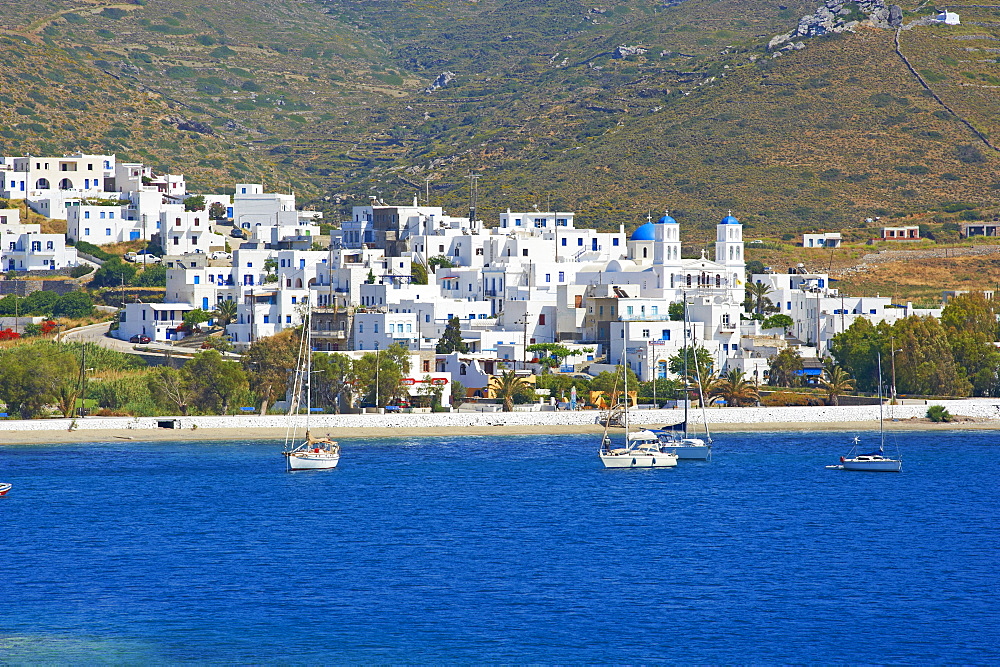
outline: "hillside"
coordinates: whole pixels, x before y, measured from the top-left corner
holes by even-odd
[[[460,211],[467,207],[469,171],[478,173],[480,209],[488,220],[500,206],[574,208],[583,224],[630,227],[663,207],[705,237],[719,216],[731,209],[759,235],[841,228],[873,214],[885,216],[936,209],[948,201],[965,201],[984,212],[1000,187],[997,151],[988,143],[998,128],[1000,8],[962,8],[962,26],[915,26],[900,32],[900,49],[919,77],[896,55],[893,30],[871,28],[803,40],[802,47],[772,58],[766,43],[816,9],[815,2],[766,3],[759,0],[613,1],[598,5],[562,0],[482,0],[447,4],[391,0],[267,0],[250,4],[208,0],[88,1],[19,3],[2,0],[4,57],[0,62],[0,153],[106,151],[186,173],[193,187],[217,189],[241,180],[261,180],[274,189],[293,188],[329,211],[363,201],[372,193],[392,201],[429,191],[432,202]],[[906,2],[905,25],[928,13],[916,2]],[[447,71],[448,84],[434,89],[431,82]]]

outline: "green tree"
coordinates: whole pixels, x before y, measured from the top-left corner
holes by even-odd
[[[166,267],[161,264],[147,264],[132,281],[135,286],[142,287],[166,287]]]
[[[877,354],[881,354],[884,359],[888,357],[890,335],[891,331],[890,326],[883,321],[874,326],[867,318],[857,318],[847,330],[833,337],[830,343],[830,353],[847,374],[854,378],[858,390],[872,392],[876,391],[878,374],[877,363]]]
[[[803,369],[803,361],[801,355],[795,350],[791,348],[785,348],[772,357],[770,363],[769,384],[774,386],[789,387],[797,386],[799,378],[796,372]]]
[[[61,295],[58,299],[53,308],[53,315],[57,316],[77,319],[92,316],[94,307],[91,297],[87,293],[80,291],[74,291]]]
[[[213,202],[209,207],[208,212],[210,219],[216,220],[225,219],[227,216],[227,207],[220,202]]]
[[[201,413],[228,414],[233,399],[247,391],[248,387],[247,377],[239,363],[224,360],[217,350],[205,350],[200,352],[192,359],[186,362],[182,370],[193,395],[192,404],[196,406]]]
[[[352,383],[354,379],[353,359],[346,355],[338,353],[313,353],[312,366],[315,375],[313,381],[313,394],[318,398],[322,405],[331,406],[337,414],[353,406],[354,387]]]
[[[153,369],[147,377],[148,386],[155,402],[168,410],[173,414],[187,415],[190,403],[194,396],[193,388],[189,382],[187,374],[168,366],[158,366]]]
[[[410,358],[408,349],[398,344],[394,344],[385,350],[366,353],[354,362],[354,374],[356,386],[360,388],[362,401],[378,407],[393,404],[401,398],[404,391],[400,384],[401,379],[409,376],[410,368]]]
[[[34,344],[17,345],[0,353],[0,397],[7,406],[8,412],[15,412],[25,419],[31,419],[42,415],[46,405],[59,404],[66,384],[79,384],[79,360],[75,354],[62,351],[54,342],[41,342]]]
[[[972,384],[974,396],[1000,396],[1000,352],[993,343],[998,337],[997,317],[1000,307],[996,300],[986,299],[982,293],[977,292],[953,297],[942,311],[941,324],[944,329],[955,361],[962,376]]]
[[[763,315],[773,310],[773,303],[767,295],[772,292],[771,287],[764,283],[747,283],[745,288],[751,311],[757,315]]]
[[[747,378],[742,370],[734,368],[714,382],[709,392],[710,396],[717,396],[725,400],[727,405],[737,407],[756,405],[760,398],[756,385]]]
[[[24,299],[23,304],[24,309],[22,314],[41,315],[52,315],[60,297],[56,292],[48,290],[39,290],[33,292]]]
[[[901,393],[928,395],[968,396],[972,394],[972,385],[960,372],[948,343],[944,328],[936,318],[911,316],[897,321],[892,328],[892,340],[897,350],[895,356],[897,391]],[[883,355],[883,376],[887,378],[892,361],[888,355]]]
[[[832,365],[824,371],[824,376],[819,385],[827,392],[827,404],[836,406],[839,405],[839,396],[845,394],[854,388],[854,382],[846,372],[840,366]]]
[[[230,300],[222,300],[217,303],[214,311],[212,311],[212,315],[217,325],[224,327],[235,321],[237,317],[238,305],[236,301]]]
[[[262,338],[254,342],[241,358],[241,363],[255,392],[261,401],[260,415],[266,414],[268,405],[275,401],[284,399],[298,362],[298,355],[300,344],[300,329],[286,329],[273,336]]]
[[[683,321],[684,317],[684,305],[682,301],[669,303],[668,310],[668,314],[671,321]]]
[[[419,285],[428,285],[428,273],[427,268],[423,263],[417,262],[413,262],[411,266],[411,283]]]
[[[556,343],[541,343],[529,345],[525,351],[544,353],[538,355],[539,361],[544,369],[559,368],[562,364],[564,359],[574,356],[593,353],[594,349],[590,348],[572,349]]]
[[[456,380],[452,380],[450,384],[450,402],[452,406],[458,407],[465,401],[467,394],[466,387],[460,382]]]
[[[685,367],[685,357],[687,361],[688,383],[696,384],[700,375],[703,385],[714,373],[714,362],[711,354],[703,347],[688,346],[682,348],[668,360],[668,368],[670,372],[683,378]],[[697,366],[694,364],[697,359]]]
[[[204,210],[206,205],[206,200],[204,195],[193,195],[185,198],[183,204],[184,202],[185,211],[191,212]]]
[[[504,371],[498,376],[492,376],[489,385],[490,389],[495,397],[502,401],[503,411],[508,412],[512,411],[516,396],[530,387],[530,383],[525,379],[517,375],[512,371]]]
[[[765,318],[761,325],[763,329],[782,328],[787,332],[787,329],[793,325],[794,321],[790,316],[783,314],[775,314]]]
[[[115,257],[104,261],[101,267],[94,273],[89,285],[93,287],[115,287],[124,284],[130,286],[138,271],[137,266],[125,262],[119,258]]]
[[[438,255],[429,258],[428,263],[428,273],[433,273],[438,268],[453,268],[455,265],[449,258],[443,255]]]
[[[441,354],[449,354],[453,352],[468,353],[468,345],[462,340],[461,333],[461,326],[459,318],[453,317],[449,319],[444,331],[436,346],[436,353]]]
[[[201,308],[196,308],[184,314],[183,319],[183,325],[186,330],[190,332],[200,331],[200,325],[210,319],[210,314]]]

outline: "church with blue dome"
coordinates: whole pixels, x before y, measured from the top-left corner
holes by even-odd
[[[745,265],[742,225],[731,211],[717,224],[714,260],[703,256],[698,259],[682,259],[681,225],[667,212],[654,222],[651,216],[630,235],[627,244],[627,259],[639,270],[653,272],[657,277],[657,287],[666,290],[705,288],[730,291],[732,297],[742,303]]]

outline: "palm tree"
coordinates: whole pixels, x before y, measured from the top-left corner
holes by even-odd
[[[212,315],[218,325],[223,327],[235,321],[237,314],[237,302],[229,300],[223,300],[218,303]]]
[[[745,288],[747,295],[750,299],[753,305],[753,309],[756,314],[763,314],[765,307],[768,293],[772,291],[771,287],[763,283],[748,283]]]
[[[518,376],[512,371],[503,371],[500,376],[495,376],[491,377],[489,386],[495,397],[503,400],[503,408],[504,412],[509,412],[513,410],[513,406],[515,395],[528,388],[531,384],[525,379]]]
[[[854,389],[854,380],[839,366],[833,366],[826,369],[826,377],[820,381],[821,387],[827,392],[828,400],[828,404],[839,405],[838,397]]]
[[[756,385],[749,381],[742,370],[733,368],[725,375],[714,382],[709,395],[722,397],[728,405],[740,407],[756,404],[760,398]]]

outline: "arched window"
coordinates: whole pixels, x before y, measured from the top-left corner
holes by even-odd
[[[460,367],[460,375],[466,375],[467,373],[467,367],[465,364],[461,364]]]
[[[50,189],[51,186],[48,180],[44,178],[41,178],[36,181],[35,189]]]
[[[692,278],[690,274],[687,274],[686,281],[687,287],[691,287],[692,283]]]
[[[59,189],[64,190],[70,190],[74,187],[72,182],[67,178],[65,178],[60,181],[58,185]]]
[[[642,254],[642,255],[644,259],[647,258],[647,254],[648,252],[646,247],[643,247]]]
[[[52,241],[47,241],[46,245],[46,249],[49,250],[53,250],[54,248],[54,242]]]

